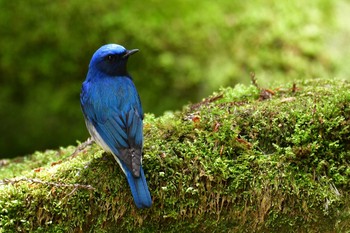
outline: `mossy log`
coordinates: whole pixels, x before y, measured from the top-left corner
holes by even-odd
[[[224,88],[199,103],[184,107],[182,111],[165,114],[159,118],[146,113],[144,125],[145,144],[143,164],[154,204],[150,209],[140,210],[135,207],[124,175],[112,156],[103,152],[97,145],[84,143],[53,151],[38,152],[21,158],[0,161],[0,232],[211,232],[344,232],[350,229],[349,193],[350,189],[350,82],[338,80],[309,80],[263,89],[255,85]]]

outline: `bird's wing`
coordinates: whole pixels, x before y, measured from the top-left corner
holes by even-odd
[[[134,176],[139,177],[142,153],[143,136],[142,132],[143,124],[142,125],[143,115],[142,109],[138,95],[136,101],[128,107],[124,107],[122,112],[117,109],[118,104],[111,106],[100,106],[104,104],[101,104],[97,106],[91,103],[92,102],[82,96],[81,100],[83,112],[87,122],[93,126],[93,130],[99,135],[97,135],[103,142],[97,142],[101,145],[105,144],[108,148],[103,149],[109,149],[113,154],[117,160],[121,160],[126,167],[131,170]]]

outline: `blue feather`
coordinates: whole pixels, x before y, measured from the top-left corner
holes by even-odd
[[[87,128],[90,134],[99,145],[106,151],[112,153],[125,174],[131,190],[135,203],[138,208],[144,208],[152,206],[152,201],[142,166],[143,126],[143,112],[139,96],[130,76],[126,70],[126,63],[129,56],[138,50],[126,50],[123,46],[110,44],[103,46],[95,52],[91,60],[86,80],[83,84],[80,99],[83,112]]]
[[[139,178],[135,178],[129,170],[126,171],[126,175],[131,191],[135,203],[138,208],[147,208],[151,207],[152,203],[151,197],[150,194],[145,177],[144,172],[142,167],[141,166],[140,172],[140,176]]]

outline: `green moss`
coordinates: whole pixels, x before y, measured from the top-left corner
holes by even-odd
[[[186,106],[182,111],[173,113],[169,112],[157,118],[150,114],[146,115],[144,127],[145,140],[144,149],[144,166],[154,204],[149,210],[139,210],[135,208],[129,189],[123,174],[111,155],[106,154],[94,144],[79,151],[72,157],[75,147],[62,148],[58,151],[38,152],[28,157],[6,161],[0,168],[1,179],[0,192],[0,228],[4,232],[28,231],[41,232],[109,232],[114,231],[165,232],[249,232],[253,231],[268,232],[274,231],[289,232],[341,232],[349,228],[350,150],[350,83],[339,80],[307,80],[268,89],[259,89],[255,86],[238,85],[233,88],[223,88],[198,104]]]

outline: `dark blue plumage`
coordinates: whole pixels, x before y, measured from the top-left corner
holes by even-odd
[[[126,67],[128,57],[139,50],[136,49],[132,50],[127,50],[122,46],[115,44],[109,44],[103,46],[95,52],[90,62],[89,69],[87,77],[82,86],[82,91],[80,97],[81,105],[88,131],[94,139],[104,150],[113,154],[126,176],[137,208],[144,208],[152,206],[152,202],[142,166],[143,124],[143,112],[140,99],[131,77],[128,73]]]

